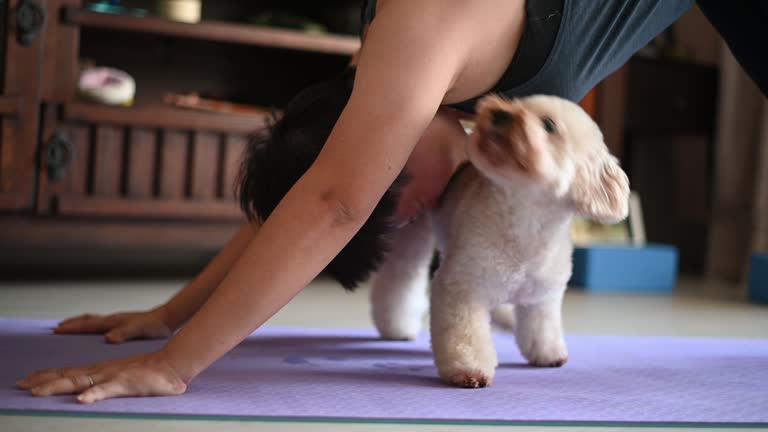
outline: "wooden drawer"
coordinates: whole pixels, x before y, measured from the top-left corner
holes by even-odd
[[[38,211],[44,214],[93,218],[191,220],[207,221],[218,220],[239,221],[243,219],[233,193],[241,157],[250,138],[248,131],[256,132],[263,124],[263,118],[204,114],[172,109],[112,108],[86,104],[74,104],[66,107],[61,119],[53,106],[47,108],[43,139],[44,150],[40,168]]]

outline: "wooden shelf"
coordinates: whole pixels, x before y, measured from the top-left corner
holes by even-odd
[[[186,130],[204,130],[231,133],[240,133],[250,135],[259,132],[266,124],[269,118],[267,110],[263,115],[252,115],[230,114],[189,110],[160,105],[156,106],[139,106],[127,108],[107,106],[83,102],[74,102],[64,106],[64,120],[92,123],[102,123],[126,126],[151,127]]]
[[[5,250],[15,251],[20,247],[50,248],[55,247],[75,248],[82,247],[115,249],[115,248],[172,248],[199,252],[203,250],[219,250],[238,229],[241,224],[230,221],[223,222],[213,221],[196,222],[192,221],[143,221],[139,223],[130,220],[88,219],[57,217],[24,218],[15,216],[5,216],[0,219],[0,223],[4,231],[0,239],[0,246]]]
[[[71,6],[65,9],[64,18],[65,22],[81,26],[188,38],[289,49],[352,56],[360,47],[359,39],[353,36],[309,34],[295,31],[258,26],[214,21],[205,21],[193,24],[178,22],[158,17],[137,17],[94,12]]]
[[[243,222],[245,219],[236,202],[232,201],[192,201],[176,200],[132,199],[124,198],[114,199],[95,197],[69,196],[65,195],[57,198],[57,212],[62,215],[69,216],[131,218],[165,218],[207,220],[227,220]]]

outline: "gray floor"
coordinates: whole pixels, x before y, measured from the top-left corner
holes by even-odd
[[[752,305],[742,301],[739,288],[725,284],[695,281],[682,281],[675,296],[644,296],[588,295],[574,289],[568,293],[564,307],[565,322],[568,333],[595,334],[695,336],[768,338],[768,307]],[[104,312],[147,308],[164,301],[184,282],[90,282],[77,283],[0,283],[0,317],[21,317],[60,318],[86,312]],[[76,418],[0,416],[0,431],[103,431],[107,432],[130,431],[201,431],[205,430],[228,431],[331,431],[383,431],[388,430],[442,431],[503,429],[498,427],[388,425],[234,422],[105,419],[84,419]],[[351,295],[325,281],[316,281],[268,324],[285,326],[370,327],[366,289]],[[526,427],[507,427],[520,431],[592,430],[596,428]],[[611,431],[620,429],[606,426],[599,431]]]

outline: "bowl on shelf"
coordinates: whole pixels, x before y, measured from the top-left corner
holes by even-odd
[[[161,16],[176,21],[190,23],[197,23],[201,20],[202,0],[158,0],[157,13]]]

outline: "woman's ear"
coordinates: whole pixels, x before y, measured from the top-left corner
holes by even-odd
[[[582,216],[600,223],[616,223],[627,217],[628,213],[630,191],[628,178],[625,173],[620,167],[616,158],[607,153],[587,161],[578,168],[571,188],[570,195],[577,212]]]

